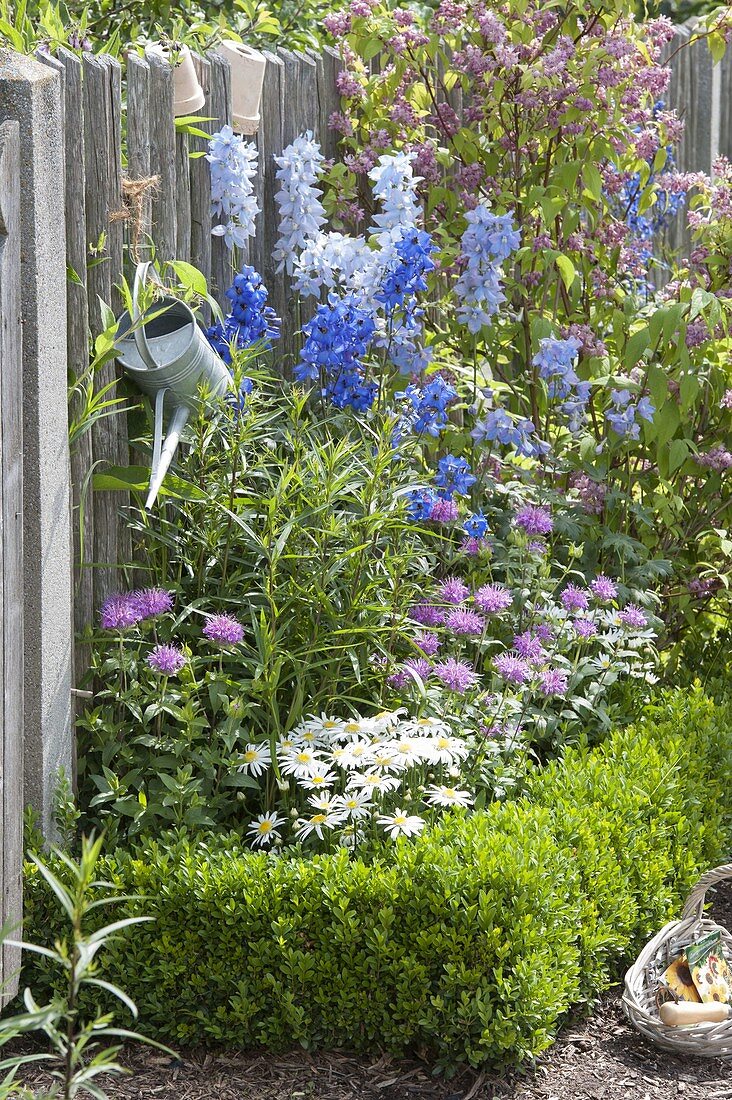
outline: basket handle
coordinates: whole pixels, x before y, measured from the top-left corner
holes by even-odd
[[[694,918],[702,919],[706,893],[708,889],[727,879],[732,878],[732,862],[705,872],[700,878],[689,894],[682,913],[682,919]]]

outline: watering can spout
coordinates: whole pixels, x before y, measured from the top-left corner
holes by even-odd
[[[190,415],[190,409],[186,404],[181,404],[176,407],[171,417],[164,443],[162,441],[162,416],[165,391],[161,391],[156,399],[155,434],[151,475],[148,495],[145,507],[147,511],[151,510],[154,504],[177,449],[183,431]]]

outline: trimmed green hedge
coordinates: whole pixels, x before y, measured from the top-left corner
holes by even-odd
[[[240,850],[229,837],[178,843],[168,850],[153,844],[134,855],[117,850],[99,870],[125,893],[147,896],[124,904],[128,912],[152,914],[157,919],[120,937],[107,952],[103,975],[129,991],[139,1005],[141,1030],[171,1043],[224,1043],[238,1047],[345,1047],[355,1050],[419,1051],[444,1065],[516,1062],[549,1046],[563,1012],[605,987],[616,969],[676,909],[700,869],[721,860],[727,851],[729,778],[731,762],[730,711],[696,693],[664,695],[638,726],[615,732],[600,748],[569,750],[564,759],[534,774],[527,797],[468,816],[456,814],[431,832],[384,849],[368,863],[342,853],[305,859],[279,858]],[[33,868],[27,868],[26,937],[45,943],[62,927],[54,904]],[[24,976],[38,996],[49,986],[45,960],[32,960]]]

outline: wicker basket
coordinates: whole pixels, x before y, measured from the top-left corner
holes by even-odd
[[[732,1058],[732,1020],[716,1023],[709,1022],[679,1027],[668,1027],[661,1022],[658,1012],[659,979],[672,960],[691,943],[696,941],[709,932],[720,930],[727,960],[732,964],[732,934],[703,916],[706,891],[725,879],[732,878],[732,863],[706,872],[692,890],[684,907],[681,920],[670,922],[647,945],[626,975],[622,1002],[625,1013],[633,1025],[658,1046],[677,1054],[689,1054],[701,1057]]]

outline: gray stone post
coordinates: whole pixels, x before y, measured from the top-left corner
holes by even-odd
[[[23,481],[25,568],[25,674],[24,697],[25,751],[25,799],[41,814],[45,835],[52,835],[53,798],[59,767],[72,774],[71,678],[72,662],[72,590],[66,346],[66,263],[63,135],[60,76],[31,58],[0,49],[0,123],[13,119],[19,122],[21,234],[21,307],[23,336],[24,417]]]

